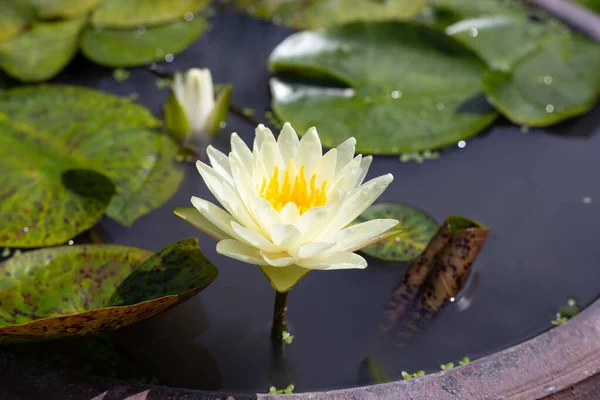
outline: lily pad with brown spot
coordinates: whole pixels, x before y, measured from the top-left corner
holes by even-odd
[[[197,239],[187,239],[168,246],[153,255],[148,251],[136,248],[114,245],[88,245],[59,247],[28,252],[14,257],[0,265],[0,342],[80,336],[98,332],[115,330],[148,318],[190,298],[211,283],[217,277],[217,268],[207,260],[199,249]]]
[[[370,207],[357,218],[356,222],[363,222],[374,219],[397,219],[404,230],[397,235],[392,236],[373,245],[363,248],[361,251],[369,256],[387,261],[403,262],[410,261],[418,257],[425,248],[438,229],[438,224],[433,217],[418,209],[405,204],[383,203],[379,203]]]
[[[37,247],[62,244],[78,234],[92,227],[105,214],[125,225],[130,225],[138,218],[164,203],[176,190],[183,177],[183,171],[176,159],[177,150],[174,142],[157,129],[162,125],[147,109],[120,98],[85,88],[57,85],[25,87],[0,92],[0,211],[0,246],[17,247]]]

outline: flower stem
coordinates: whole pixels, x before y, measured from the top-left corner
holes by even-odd
[[[287,324],[286,320],[287,312],[287,306],[288,292],[283,292],[283,293],[276,291],[274,306],[273,323],[271,333],[271,337],[274,342],[281,342],[283,333],[286,329]]]

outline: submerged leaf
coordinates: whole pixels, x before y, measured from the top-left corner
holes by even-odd
[[[114,28],[129,28],[136,27],[140,25],[157,25],[182,19],[186,16],[186,20],[194,18],[194,14],[208,5],[210,1],[205,0],[104,0],[92,15],[91,21],[93,25]]]
[[[456,296],[461,289],[474,261],[489,235],[489,229],[472,220],[457,216],[449,216],[440,228],[419,257],[415,260],[407,271],[403,280],[393,293],[386,306],[379,325],[380,334],[387,335],[394,331],[395,335],[401,340],[411,335],[425,323],[429,322],[450,298]],[[411,307],[415,308],[413,312],[407,312]]]
[[[32,251],[0,264],[0,326],[0,342],[86,335],[91,333],[114,330],[153,316],[189,298],[200,291],[217,277],[217,269],[201,254],[196,239],[187,239],[171,245],[153,255],[148,251],[130,247],[113,245],[96,245],[68,246]]]
[[[361,251],[372,257],[388,261],[410,261],[419,256],[438,229],[438,223],[429,215],[422,211],[410,206],[402,204],[384,203],[379,203],[370,207],[357,218],[356,222],[363,222],[374,219],[397,219],[403,230],[400,234],[392,236],[373,245],[363,248]]]
[[[400,0],[376,2],[371,0],[322,0],[300,1],[278,0],[235,0],[237,5],[251,14],[260,18],[271,19],[275,22],[299,29],[306,29],[339,25],[360,20],[409,20],[418,14],[427,4],[427,0]]]
[[[439,148],[454,144],[477,133],[492,122],[498,116],[485,100],[481,83],[484,66],[478,58],[437,31],[413,24],[385,22],[373,23],[358,23],[312,32],[300,32],[289,37],[271,53],[270,66],[276,72],[289,73],[306,78],[324,78],[335,83],[350,86],[344,89],[316,84],[302,84],[272,79],[273,107],[279,118],[300,127],[299,132],[317,125],[324,147],[334,147],[352,135],[357,139],[357,151],[380,154],[397,154]]]
[[[370,357],[365,357],[360,365],[358,373],[358,378],[357,380],[359,385],[379,384],[382,383],[390,382],[391,380],[387,372],[383,368],[383,367]]]
[[[85,17],[71,20],[51,22],[35,22],[31,29],[8,40],[0,42],[0,67],[9,75],[20,80],[31,82],[47,80],[59,73],[71,60],[77,51],[77,45],[79,38],[79,34],[85,23]]]
[[[199,16],[190,21],[181,21],[149,28],[143,30],[135,29],[108,29],[96,27],[90,27],[84,32],[81,44],[83,54],[91,60],[99,64],[112,67],[125,67],[143,65],[155,61],[164,60],[166,55],[174,55],[182,51],[198,38],[208,27],[207,21]]]
[[[94,225],[106,210],[110,216],[125,224],[130,224],[137,218],[160,205],[174,193],[184,174],[175,161],[176,146],[156,129],[161,125],[146,109],[117,97],[78,87],[62,86],[34,86],[0,92],[0,168],[3,172],[0,177],[0,246],[33,247],[61,244]]]

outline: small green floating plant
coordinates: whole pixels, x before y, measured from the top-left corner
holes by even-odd
[[[551,321],[552,325],[561,325],[567,322],[571,318],[578,314],[581,310],[580,307],[574,299],[570,298],[567,302],[567,306],[563,306],[559,308],[558,312],[556,314],[556,318]]]

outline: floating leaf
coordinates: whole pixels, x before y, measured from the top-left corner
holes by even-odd
[[[23,30],[32,20],[34,14],[27,8],[17,2],[20,0],[4,0],[0,2],[0,41],[6,40]]]
[[[272,79],[273,108],[280,119],[290,122],[302,130],[318,125],[322,143],[333,148],[350,136],[354,136],[358,143],[357,150],[365,153],[396,154],[446,147],[474,135],[492,122],[498,116],[485,100],[481,83],[484,66],[478,58],[439,32],[418,25],[392,22],[357,23],[315,32],[301,32],[290,36],[271,53],[270,66],[276,72],[290,73],[307,78],[325,78],[349,88],[337,88],[316,84],[301,84]]]
[[[152,256],[148,251],[124,246],[102,245],[65,246],[28,252],[0,264],[0,342],[30,339],[44,339],[71,336],[80,336],[102,331],[111,331],[153,316],[189,298],[200,291],[216,278],[217,270],[202,254],[195,239],[187,239],[168,246]]]
[[[422,328],[423,324],[428,323],[450,298],[456,296],[461,289],[474,261],[489,235],[489,229],[472,220],[457,216],[451,216],[443,223],[420,256],[415,260],[407,271],[403,280],[392,294],[386,306],[379,324],[380,333],[387,336],[392,330],[401,341],[410,336],[417,330]]]
[[[444,28],[460,21],[472,18],[507,16],[521,18],[526,18],[528,15],[523,6],[516,1],[494,0],[431,0],[432,11],[429,15],[421,18],[424,23],[440,28]]]
[[[143,65],[155,61],[164,60],[167,54],[174,55],[182,51],[198,38],[209,26],[203,18],[197,17],[190,21],[182,21],[154,27],[139,29],[109,29],[89,27],[84,33],[81,44],[82,51],[87,58],[99,64],[112,67],[123,67]]]
[[[114,96],[83,88],[64,86],[33,86],[0,92],[0,170],[4,171],[0,176],[0,246],[34,247],[60,244],[94,225],[101,217],[108,204],[108,215],[126,225],[163,203],[174,193],[184,173],[175,162],[175,145],[162,134],[153,130],[161,124],[144,108]],[[110,199],[113,192],[112,181],[116,186],[116,195]],[[1,118],[4,112],[8,118]]]
[[[504,71],[508,71],[523,57],[538,49],[540,36],[544,34],[546,28],[541,24],[531,21],[526,17],[504,16],[490,16],[463,20],[446,28],[445,32],[453,37],[474,51],[486,62],[490,69]]]
[[[9,75],[20,80],[30,82],[47,80],[59,73],[70,61],[77,51],[77,45],[79,38],[79,34],[85,22],[85,18],[81,18],[66,21],[46,22],[36,22],[29,31],[0,43],[0,66]]]
[[[395,219],[399,221],[399,225],[403,227],[403,232],[383,240],[373,245],[363,248],[361,251],[372,257],[388,261],[410,261],[419,256],[436,232],[439,226],[435,219],[424,212],[408,205],[387,203],[379,203],[370,207],[357,218],[356,222],[363,222],[374,219]]]
[[[592,108],[596,102],[600,87],[600,45],[587,39],[575,36],[557,35],[547,35],[541,42],[538,50],[523,58],[509,72],[489,71],[484,76],[484,85],[488,99],[499,111],[513,122],[528,126],[546,126],[586,112]]]
[[[360,20],[409,20],[416,16],[427,4],[427,0],[400,0],[376,2],[371,0],[327,0],[307,1],[271,0],[235,0],[238,6],[257,17],[276,21],[288,26],[300,29],[307,29],[339,25]]]
[[[71,18],[75,16],[78,16],[95,8],[102,0],[23,0],[35,9],[38,17],[43,19],[66,18]]]
[[[114,28],[127,28],[136,27],[139,25],[156,25],[183,19],[187,13],[195,13],[204,8],[209,4],[210,0],[104,0],[92,15],[91,21],[93,25]]]

